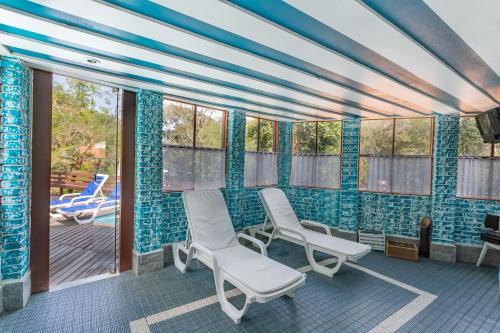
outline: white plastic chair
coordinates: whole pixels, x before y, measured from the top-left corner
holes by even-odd
[[[259,191],[259,197],[262,202],[267,215],[262,229],[256,232],[270,238],[266,246],[269,246],[273,239],[279,238],[305,247],[307,257],[314,271],[332,277],[337,273],[343,263],[347,260],[355,261],[367,254],[371,251],[371,246],[355,242],[332,236],[330,228],[326,225],[317,222],[305,220],[299,221],[285,194],[281,189],[273,188],[267,188]],[[314,259],[314,251],[322,252],[337,257],[337,264],[332,268],[321,265]],[[267,233],[265,230],[267,220],[271,221],[274,228],[271,234]],[[323,233],[304,228],[304,224],[324,229],[325,233]]]
[[[184,274],[194,257],[213,270],[217,295],[223,311],[236,323],[240,323],[242,317],[246,312],[250,304],[255,302],[265,303],[284,295],[293,297],[296,289],[304,285],[306,276],[294,269],[290,268],[267,257],[266,247],[261,241],[242,233],[236,235],[222,194],[219,190],[196,190],[192,191],[184,191],[182,195],[188,221],[187,241],[173,244],[174,265]],[[243,293],[246,297],[244,306],[239,310],[227,300],[224,290],[224,281],[228,281]],[[260,254],[240,244],[237,238],[242,238],[256,244],[261,250]],[[182,262],[179,252],[184,252],[187,256],[186,261]]]

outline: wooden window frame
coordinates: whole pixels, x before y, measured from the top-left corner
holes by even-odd
[[[245,117],[257,119],[258,124],[257,125],[257,139],[256,150],[247,150],[245,145],[245,153],[260,153],[277,154],[278,144],[278,121],[275,120],[252,116],[247,116]],[[272,150],[271,152],[267,151],[260,151],[260,137],[261,121],[262,119],[268,121],[273,121],[273,139]],[[278,178],[275,184],[263,185],[258,184],[254,186],[244,186],[244,188],[258,188],[273,187],[277,186]],[[246,124],[245,126],[245,141],[246,139]],[[258,169],[257,172],[258,174]]]
[[[383,194],[417,196],[432,196],[432,190],[434,158],[433,154],[434,146],[435,117],[426,116],[428,117],[409,117],[364,119],[360,121],[383,121],[392,120],[392,126],[391,154],[386,155],[384,154],[361,154],[361,124],[360,127],[358,149],[358,192],[379,193]],[[395,157],[405,157],[409,156],[424,157],[430,157],[431,161],[430,171],[429,191],[425,194],[409,193],[392,191],[379,191],[364,189],[361,188],[360,170],[361,160],[362,157],[366,158],[372,156],[379,156],[390,157],[394,160]],[[396,120],[407,120],[409,119],[430,119],[431,121],[430,130],[429,155],[417,155],[399,154],[395,154]],[[391,188],[393,183],[394,168],[391,169]]]
[[[208,106],[200,105],[175,99],[168,98],[164,98],[164,101],[178,103],[193,106],[193,136],[192,145],[188,146],[172,144],[168,144],[162,143],[162,149],[171,147],[180,148],[184,148],[196,150],[197,149],[203,150],[218,151],[225,152],[227,147],[227,124],[228,114],[226,110],[221,109]],[[196,143],[197,125],[197,121],[198,109],[199,107],[219,111],[223,113],[222,122],[221,148],[197,147]],[[179,192],[187,189],[165,190],[162,185],[163,191],[164,193]],[[226,159],[224,159],[224,172],[223,176],[225,179],[226,173]],[[222,189],[226,187],[221,187]]]
[[[492,193],[493,179],[494,170],[493,169],[493,162],[496,160],[500,160],[500,156],[495,156],[495,146],[500,144],[500,143],[484,143],[490,145],[489,154],[488,156],[468,155],[463,155],[457,154],[457,160],[463,158],[469,158],[489,160],[491,161],[491,166],[488,179],[489,189],[489,193]],[[457,192],[457,198],[471,200],[480,200],[495,201],[500,202],[500,198],[485,197],[475,196],[459,196]],[[460,118],[472,118],[476,116],[460,116]],[[457,180],[457,188],[458,186],[458,178]],[[459,132],[460,128],[459,126]],[[459,135],[460,136],[460,131]],[[457,167],[458,169],[458,164]]]
[[[315,156],[324,155],[339,156],[340,160],[340,167],[339,171],[340,179],[340,183],[338,188],[329,187],[315,186],[289,184],[290,187],[313,188],[328,190],[340,190],[341,186],[342,172],[342,163],[343,141],[343,120],[326,120],[324,121],[300,121],[292,123],[291,136],[291,142],[290,146],[291,152],[291,160],[294,155],[306,155]],[[318,144],[319,140],[318,131],[318,123],[326,123],[329,122],[340,122],[340,150],[338,154],[324,154],[318,153]],[[314,153],[303,154],[295,153],[294,150],[294,133],[293,126],[296,124],[301,124],[304,123],[315,123],[315,146]],[[290,180],[293,173],[293,163],[290,163]]]

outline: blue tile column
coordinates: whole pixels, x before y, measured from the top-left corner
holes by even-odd
[[[457,200],[456,196],[457,176],[458,152],[459,116],[438,115],[436,118],[434,142],[434,155],[433,168],[432,191],[432,209],[431,216],[433,223],[431,253],[431,258],[438,260],[449,261],[455,262],[456,258],[456,249],[454,243],[454,234],[456,214],[456,208]]]
[[[281,122],[281,120],[278,124],[278,187],[286,190],[289,186],[291,167],[291,146],[292,124],[289,122]]]
[[[0,143],[0,169],[1,173],[0,190],[1,234],[0,254],[1,268],[0,275],[3,280],[3,307],[7,310],[14,310],[24,306],[30,294],[31,283],[29,268],[29,233],[30,211],[31,117],[30,105],[31,83],[31,74],[28,68],[19,60],[12,58],[1,58],[0,63],[0,110],[1,114],[0,127],[1,138]]]
[[[136,135],[136,166],[135,213],[134,224],[135,228],[133,264],[134,271],[139,274],[149,271],[154,271],[163,267],[163,250],[161,244],[161,226],[163,218],[162,203],[162,175],[163,171],[162,158],[162,133],[163,111],[163,94],[146,90],[140,90],[137,94]]]
[[[358,201],[358,171],[359,149],[360,119],[349,119],[343,121],[342,138],[341,174],[341,189],[339,205],[339,231],[344,232],[353,233],[357,231],[358,213],[357,205]]]
[[[243,226],[244,206],[244,176],[245,154],[245,135],[246,117],[244,112],[228,110],[227,128],[226,161],[226,183],[225,198],[231,218],[235,228],[239,229]]]

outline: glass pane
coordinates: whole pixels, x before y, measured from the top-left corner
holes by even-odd
[[[340,156],[320,155],[316,157],[316,180],[315,178],[316,187],[329,188],[333,188],[335,189],[340,188]]]
[[[247,187],[252,187],[257,186],[257,163],[258,153],[254,152],[246,152],[245,155],[245,165],[244,182],[244,186]]]
[[[369,157],[360,157],[360,187],[365,186],[361,188],[369,191],[384,192],[391,192],[391,179],[393,158],[388,156],[369,156]]]
[[[494,156],[496,157],[500,157],[500,144],[496,144],[495,147],[494,152]]]
[[[290,182],[291,185],[304,186],[315,186],[314,176],[315,172],[315,162],[316,156],[310,155],[292,155],[292,166]]]
[[[490,178],[490,173],[492,166],[492,160],[485,158],[458,158],[457,183],[457,195],[461,197],[474,197],[485,198],[489,196]]]
[[[163,148],[163,189],[167,191],[177,191],[187,189],[194,189],[194,179],[193,175],[194,167],[194,148],[186,148],[169,146]]]
[[[431,157],[408,157],[396,156],[394,159],[394,166],[392,192],[404,194],[419,194],[426,195],[430,194],[431,182]]]
[[[257,147],[258,127],[258,118],[248,117],[246,117],[245,143],[245,150],[248,151],[257,151]]]
[[[258,153],[257,159],[258,165],[257,186],[268,186],[277,184],[277,153]]]
[[[334,121],[330,122],[318,122],[318,154],[334,154],[338,155],[341,151],[341,126],[342,122],[338,121]]]
[[[305,122],[303,123],[293,123],[293,153],[308,154],[312,154],[316,152],[316,122]]]
[[[221,150],[195,149],[195,180],[194,189],[214,189],[223,188],[225,185],[224,169],[225,163],[225,151]]]
[[[493,174],[492,181],[492,189],[491,198],[499,200],[500,198],[500,159],[494,159],[493,163],[493,167],[492,176]]]
[[[213,148],[222,148],[223,146],[222,137],[223,139],[223,131],[224,111],[216,110],[198,106],[197,108],[196,131],[196,147]]]
[[[393,120],[391,119],[387,120],[365,120],[361,121],[360,148],[360,153],[365,154],[392,155]]]
[[[163,123],[163,144],[174,145],[189,146],[193,146],[194,116],[194,106],[192,105],[166,100],[164,100],[164,107],[163,114],[164,118]]]
[[[395,119],[395,134],[394,151],[395,155],[430,155],[431,148],[432,126],[432,122],[431,118],[417,118],[413,119]]]
[[[266,152],[272,152],[273,150],[274,132],[274,121],[262,119],[260,121],[260,134],[259,151]]]
[[[490,156],[491,152],[491,145],[484,143],[476,124],[474,117],[460,117],[460,124],[459,135],[458,152],[459,156]]]
[[[119,90],[94,83],[57,75],[53,75],[51,158],[50,203],[49,282],[51,286],[91,277],[100,274],[115,272],[118,264],[117,247],[119,243],[120,174],[120,136],[121,122],[119,108],[121,94]]]

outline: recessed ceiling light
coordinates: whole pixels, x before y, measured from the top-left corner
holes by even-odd
[[[87,58],[87,60],[85,60],[89,63],[94,64],[99,64],[100,62],[100,60],[93,58]]]

